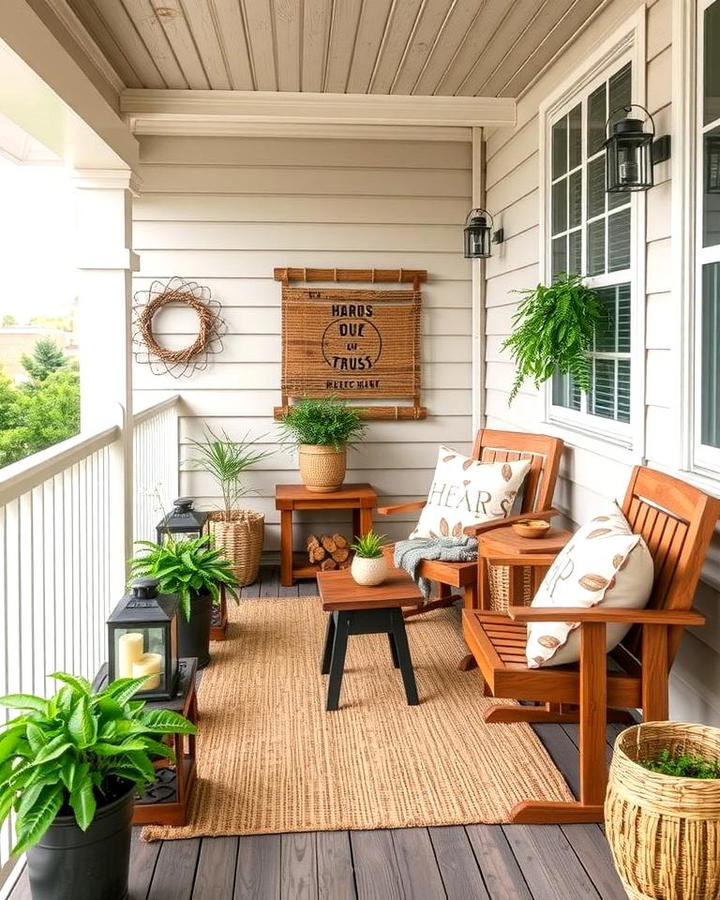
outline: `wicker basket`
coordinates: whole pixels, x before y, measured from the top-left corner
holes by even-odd
[[[496,566],[490,565],[488,573],[490,592],[490,599],[491,609],[506,613],[509,605],[510,581],[510,566]],[[529,606],[533,598],[532,583],[532,569],[528,567],[523,567],[523,576],[522,605]]]
[[[698,754],[710,760],[720,760],[720,729],[707,726],[667,722],[652,722],[628,728],[616,739],[605,806],[606,833],[618,873],[630,898],[634,900],[715,900],[720,897],[720,779],[708,780],[668,776],[646,770],[638,761],[656,756],[662,750]]]
[[[216,512],[210,513],[208,517],[208,529],[216,546],[222,549],[231,563],[240,586],[248,586],[257,580],[264,540],[264,514],[250,510],[232,511],[230,521],[227,521],[226,513]]]
[[[299,449],[299,469],[304,484],[308,491],[323,493],[333,492],[342,487],[346,471],[346,449],[337,450],[330,446],[300,444]]]

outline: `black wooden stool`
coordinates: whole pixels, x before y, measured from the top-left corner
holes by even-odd
[[[318,587],[324,610],[328,612],[328,621],[321,667],[322,674],[329,674],[326,710],[338,710],[348,636],[359,634],[387,633],[393,665],[401,671],[408,705],[417,705],[419,701],[402,611],[403,606],[417,605],[422,596],[414,582],[402,570],[392,569],[386,581],[379,586],[367,587],[356,584],[347,570],[317,573]]]

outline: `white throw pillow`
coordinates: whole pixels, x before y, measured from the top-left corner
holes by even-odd
[[[620,608],[644,608],[649,600],[654,578],[652,558],[642,536],[634,534],[618,505],[614,503],[606,512],[593,518],[578,530],[556,558],[540,586],[532,602],[532,607],[568,607],[589,608],[597,605]],[[529,622],[526,653],[529,668],[562,665],[578,661],[580,656],[579,623],[569,622]],[[606,625],[607,651],[612,650],[623,638],[631,625],[615,623]]]
[[[441,445],[438,454],[438,459],[432,484],[418,523],[409,538],[463,537],[463,528],[498,518],[504,518],[511,512],[516,495],[531,464],[530,459],[501,463],[483,463],[465,456],[450,448]]]

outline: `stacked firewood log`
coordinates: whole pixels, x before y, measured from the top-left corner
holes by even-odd
[[[332,535],[323,534],[318,536],[311,534],[307,540],[307,548],[309,563],[319,565],[321,570],[345,569],[349,567],[351,561],[352,553],[349,547],[349,541],[342,534],[336,533]]]

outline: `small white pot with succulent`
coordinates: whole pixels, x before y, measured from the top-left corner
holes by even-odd
[[[371,530],[362,537],[358,537],[350,547],[355,553],[351,565],[351,575],[357,584],[368,586],[375,586],[381,584],[387,577],[389,568],[387,560],[383,553],[383,543],[385,539],[385,535],[380,535]]]

